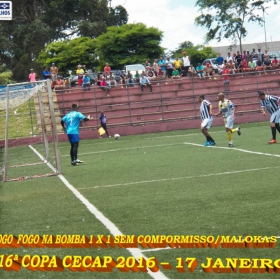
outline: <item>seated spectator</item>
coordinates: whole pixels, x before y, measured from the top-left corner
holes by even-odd
[[[87,89],[89,92],[91,84],[90,83],[90,78],[87,73],[88,72],[85,72],[83,77],[83,81],[82,86],[85,92]]]
[[[104,76],[103,78],[102,76],[100,83],[100,89],[106,91],[107,93],[108,96],[109,94],[109,92],[110,88],[107,83]]]
[[[60,90],[65,89],[65,87],[63,79],[62,80],[60,76],[58,76],[56,82],[54,86],[54,90]]]
[[[178,69],[174,68],[176,69],[173,69],[171,78],[172,78],[175,83],[175,81],[178,82],[179,77],[180,79],[180,74]]]
[[[110,84],[110,87],[117,87],[117,82],[113,73],[111,71],[110,73],[107,77],[108,80]]]
[[[241,62],[242,68],[241,69],[244,74],[244,72],[248,72],[251,70],[249,68],[247,59],[246,58],[242,60],[244,61]]]
[[[151,94],[152,92],[152,87],[150,81],[147,77],[146,74],[142,74],[144,75],[141,75],[140,82],[141,92],[144,92],[144,86],[148,86],[150,89]]]
[[[256,71],[262,71],[263,69],[262,62],[260,58],[258,57],[257,61],[256,62],[256,69],[255,67]]]
[[[126,76],[124,71],[122,71],[120,75],[120,79],[121,87],[124,88],[122,87],[126,85]]]
[[[210,63],[206,63],[206,64],[203,70],[205,74],[206,78],[207,76],[211,81],[212,77],[215,79],[216,79],[214,76],[214,70]]]
[[[169,56],[166,61],[166,64],[165,64],[167,71],[167,77],[170,78],[171,78],[173,69],[173,63],[171,62]]]
[[[70,79],[68,78],[66,78],[64,83],[65,87],[66,88],[70,88]]]
[[[96,80],[97,87],[98,86],[100,86],[100,83],[102,79],[102,74],[98,74]]]
[[[278,62],[277,57],[273,57],[275,58],[271,61],[272,68],[274,71],[277,67],[278,69],[279,64],[279,60]]]
[[[193,66],[192,64],[191,64],[188,70],[189,76],[192,77],[196,76],[197,74],[196,70]]]
[[[265,71],[270,70],[272,69],[271,59],[270,61],[269,57],[266,57],[263,64],[264,66],[264,70],[267,75],[267,72]]]
[[[129,69],[126,77],[126,83],[127,87],[130,87],[135,86],[133,76],[130,71]]]
[[[160,80],[165,78],[164,71],[160,68],[159,67],[158,78]]]
[[[200,64],[202,63],[198,63],[198,67],[197,65],[196,70],[198,76],[200,79],[204,77],[204,71],[203,73],[204,67],[204,66]]]
[[[147,73],[146,73],[149,80],[152,81],[156,79],[156,77],[155,72],[150,68],[152,67],[147,67]]]
[[[134,77],[135,84],[139,84],[140,80],[140,75],[137,69],[135,76]]]
[[[254,63],[253,58],[250,58],[250,61],[248,63],[248,68],[250,69],[250,73],[251,72],[255,71],[255,61]]]
[[[222,75],[222,72],[224,68],[225,64],[227,64],[227,61],[225,60],[224,59],[223,63],[217,66],[219,76],[220,75]]]
[[[83,77],[84,71],[82,68],[82,65],[78,65],[77,68],[76,73],[78,76],[78,86],[82,86],[83,81]]]
[[[230,74],[235,74],[236,70],[236,67],[234,62],[232,61],[234,60],[230,60],[228,63],[228,67]]]

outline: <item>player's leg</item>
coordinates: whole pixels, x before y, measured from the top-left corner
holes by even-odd
[[[277,143],[276,138],[276,132],[277,128],[276,127],[276,123],[277,123],[279,119],[278,115],[279,115],[278,111],[274,112],[271,116],[270,121],[270,126],[272,135],[272,139],[267,143],[272,144],[273,144]]]
[[[201,131],[206,138],[206,142],[205,142],[204,146],[211,146],[216,145],[216,144],[214,140],[211,136],[208,131],[210,128],[212,124],[213,120],[213,118],[209,118],[211,119],[204,119],[202,122],[201,127]]]
[[[230,117],[225,118],[225,128],[227,135],[229,143],[229,147],[232,147],[233,146],[232,135],[232,130],[234,123],[234,119],[229,116]]]

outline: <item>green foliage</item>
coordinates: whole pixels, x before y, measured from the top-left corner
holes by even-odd
[[[53,62],[59,67],[59,72],[66,74],[68,70],[74,70],[78,64],[86,65],[87,69],[91,69],[97,66],[96,45],[96,39],[92,39],[88,37],[81,37],[70,40],[65,40],[63,41],[50,43],[46,48],[46,49],[41,51],[36,61],[43,67],[49,65]]]
[[[246,21],[250,22],[250,21],[262,24],[263,20],[262,17],[255,13],[260,11],[260,9],[263,9],[263,4],[272,1],[259,1],[253,2],[250,0],[229,0],[225,1],[207,0],[196,0],[196,6],[200,7],[201,15],[195,18],[195,22],[197,25],[202,26],[208,29],[205,37],[205,41],[208,42],[212,40],[216,40],[219,42],[223,38],[230,39],[234,44],[238,40],[240,47],[240,51],[242,51],[241,46],[242,38],[245,38],[247,34],[247,31],[244,25]]]
[[[7,85],[9,83],[13,83],[12,79],[13,73],[9,70],[7,70],[1,73],[0,74],[0,85]]]
[[[163,48],[159,46],[162,39],[163,32],[154,27],[148,28],[143,23],[139,23],[135,24],[127,24],[119,27],[113,26],[108,28],[107,33],[103,34],[97,38],[97,53],[99,56],[99,67],[104,68],[104,63],[109,62],[110,66],[116,68],[121,68],[127,64],[143,63],[148,58],[152,59],[157,58],[163,53]]]
[[[108,9],[108,0],[83,0],[79,1],[75,0],[13,0],[13,21],[0,21],[0,36],[1,46],[0,55],[1,61],[7,65],[12,71],[17,81],[27,80],[28,73],[30,68],[34,68],[37,73],[41,72],[41,68],[37,65],[35,61],[39,53],[48,44],[52,42],[70,38],[74,35],[94,38],[105,32],[107,27],[111,25],[115,25],[120,26],[127,22],[128,15],[125,9],[121,6]]]

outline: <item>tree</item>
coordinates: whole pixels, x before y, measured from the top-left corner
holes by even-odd
[[[117,27],[113,26],[108,28],[106,33],[101,35],[97,39],[97,51],[100,60],[99,67],[102,69],[105,63],[109,62],[110,66],[116,68],[121,68],[125,65],[130,64],[143,63],[148,58],[152,59],[157,58],[163,53],[163,48],[159,46],[163,36],[163,32],[154,27],[148,28],[142,23],[137,23],[135,24],[128,24]]]
[[[193,43],[189,41],[185,41],[185,42],[180,43],[177,49],[173,50],[175,51],[170,51],[168,54],[168,56],[173,57],[180,57],[184,56],[181,54],[188,49],[192,48],[193,47],[194,47]]]
[[[39,70],[35,60],[42,49],[48,44],[55,41],[72,38],[75,36],[86,36],[95,38],[106,31],[107,27],[113,24],[120,26],[127,21],[127,14],[125,9],[121,6],[109,9],[107,0],[13,0],[13,21],[0,21],[0,38],[1,42],[0,57],[3,62],[13,71],[16,80],[21,80],[26,78],[31,67]],[[2,48],[2,42],[7,48]]]
[[[254,13],[259,10],[265,2],[270,2],[270,0],[262,1],[258,1],[254,2],[250,0],[228,0],[224,1],[210,0],[196,0],[196,6],[200,7],[201,15],[195,19],[195,23],[200,26],[206,27],[209,30],[207,31],[205,41],[208,42],[215,39],[219,42],[223,38],[229,39],[233,42],[239,41],[240,49],[241,54],[242,52],[242,38],[245,38],[247,34],[247,31],[244,25],[246,21],[250,22],[250,21],[262,24],[263,20],[258,14]]]
[[[42,50],[36,60],[40,64],[41,68],[47,65],[51,65],[51,63],[55,63],[59,68],[59,73],[67,74],[69,70],[75,70],[78,64],[86,65],[86,68],[89,69],[95,68],[98,64],[96,53],[96,39],[92,39],[88,37],[81,37],[70,40],[65,40],[58,42],[53,42],[46,46],[45,50]]]

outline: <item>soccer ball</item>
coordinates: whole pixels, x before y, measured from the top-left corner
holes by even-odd
[[[114,137],[115,140],[119,140],[120,139],[120,135],[119,134],[115,134]]]

